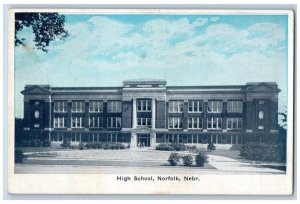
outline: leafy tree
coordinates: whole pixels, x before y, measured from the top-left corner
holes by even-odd
[[[286,147],[287,133],[287,108],[286,106],[284,112],[279,112],[278,114],[283,117],[282,118],[281,120],[282,122],[283,123],[278,125],[279,140],[278,142],[286,145],[283,146]]]
[[[63,40],[67,38],[69,35],[68,31],[64,29],[65,23],[65,16],[57,13],[15,13],[15,46],[25,45],[25,38],[19,38],[17,34],[21,30],[26,27],[32,27],[35,36],[34,40],[36,48],[46,52],[48,51],[47,47],[49,46],[50,42],[58,38]]]
[[[283,124],[282,123],[282,127],[286,128],[287,126],[287,107],[285,107],[285,111],[283,112],[279,112],[278,114],[283,117],[282,118],[281,120]]]

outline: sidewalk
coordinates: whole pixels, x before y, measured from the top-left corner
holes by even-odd
[[[213,155],[209,155],[209,163],[220,171],[224,172],[239,173],[243,172],[244,173],[248,172],[251,173],[260,173],[265,174],[269,173],[278,174],[283,174],[286,172],[277,169],[271,168],[266,167],[266,165],[260,164],[254,164],[249,162],[245,162],[234,159],[233,159],[226,157]]]

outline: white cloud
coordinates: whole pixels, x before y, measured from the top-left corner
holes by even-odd
[[[69,86],[87,86],[118,85],[126,78],[139,78],[143,77],[164,78],[170,83],[181,80],[177,83],[193,84],[242,84],[246,81],[277,81],[282,88],[284,83],[283,79],[285,62],[284,49],[275,46],[283,41],[285,36],[281,26],[271,23],[260,23],[254,24],[244,29],[239,29],[232,25],[218,23],[208,24],[218,21],[220,17],[200,18],[190,22],[186,17],[174,20],[154,19],[147,22],[136,29],[134,25],[124,23],[105,17],[96,16],[87,21],[65,26],[71,35],[66,41],[57,43],[50,53],[57,53],[53,57],[41,52],[30,52],[20,47],[16,49],[17,56],[16,63],[17,69],[16,76],[21,78],[16,87],[18,93],[26,83],[44,83],[49,80],[52,85]],[[204,31],[198,32],[197,27],[207,25]],[[20,94],[17,101],[22,101]],[[33,72],[38,74],[32,76]]]
[[[199,27],[205,25],[208,21],[208,19],[206,18],[197,18],[193,23],[194,26],[198,26]]]
[[[209,20],[213,22],[215,22],[219,20],[221,18],[217,17],[211,17]]]
[[[264,48],[266,48],[270,46],[276,46],[277,44],[285,39],[285,31],[283,27],[277,24],[271,23],[258,23],[249,27],[248,30],[251,36],[250,40],[245,43],[246,44],[252,43],[255,46],[260,46]]]

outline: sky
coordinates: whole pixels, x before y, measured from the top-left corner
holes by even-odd
[[[82,14],[74,15],[66,14],[65,28],[71,35],[65,40],[57,40],[51,43],[47,53],[34,48],[32,29],[27,27],[17,34],[20,38],[24,37],[26,45],[15,47],[15,117],[23,117],[23,96],[21,92],[26,84],[48,84],[52,86],[122,86],[122,81],[129,79],[148,78],[165,79],[168,85],[244,85],[248,82],[276,82],[281,90],[279,97],[279,111],[283,111],[287,103],[287,58],[288,54],[287,15],[163,15],[126,14],[118,15],[114,14],[108,15],[86,15]]]

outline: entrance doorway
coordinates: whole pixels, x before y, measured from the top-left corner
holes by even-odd
[[[150,147],[150,134],[138,134],[137,137],[137,146],[140,147]]]

